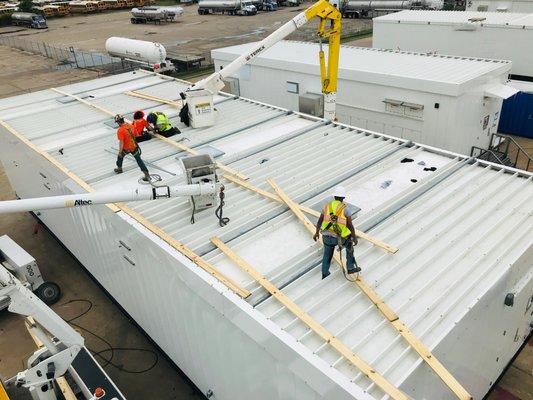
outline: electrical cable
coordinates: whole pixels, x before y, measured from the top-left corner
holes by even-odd
[[[190,223],[193,224],[195,223],[195,216],[196,208],[195,201],[193,196],[191,196],[192,208],[192,212],[190,220]]]
[[[93,303],[89,300],[83,299],[74,299],[60,305],[60,307],[79,302],[88,304],[88,308],[78,315],[65,321],[76,328],[86,332],[99,340],[106,345],[107,349],[96,351],[88,347],[87,347],[92,354],[104,361],[102,368],[110,365],[122,372],[133,374],[139,374],[147,372],[153,369],[157,365],[159,358],[158,354],[154,350],[131,347],[115,347],[111,345],[111,343],[101,336],[86,328],[74,322],[73,322],[89,313],[93,307]],[[113,362],[113,359],[117,351],[134,351],[148,353],[152,354],[154,357],[154,361],[148,367],[141,370],[130,370]],[[107,357],[103,356],[104,353],[112,353]]]
[[[219,204],[216,210],[215,209],[215,214],[217,217],[219,221],[219,225],[222,227],[226,226],[229,222],[231,220],[227,217],[223,217],[223,208],[225,204],[225,189],[224,185],[221,185],[219,195],[219,200],[220,198]]]

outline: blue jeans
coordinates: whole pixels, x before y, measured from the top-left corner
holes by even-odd
[[[146,166],[141,158],[141,151],[139,147],[135,152],[128,154],[132,154],[136,161],[141,171],[147,173],[148,171],[147,167]],[[124,152],[123,153],[118,155],[116,164],[118,168],[122,168],[123,161],[124,157],[128,153]]]
[[[322,279],[323,279],[330,275],[329,271],[331,262],[336,246],[338,246],[338,238],[334,236],[324,235],[322,236],[323,240],[324,248],[322,263]],[[355,258],[353,252],[353,242],[350,236],[347,238],[342,240],[342,247],[344,247],[346,251],[346,260],[348,273],[353,273],[356,267]]]

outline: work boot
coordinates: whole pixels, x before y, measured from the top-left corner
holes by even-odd
[[[361,271],[361,268],[357,266],[358,267],[356,267],[353,269],[347,271],[348,274],[353,274],[357,273]]]
[[[118,167],[114,169],[114,171],[116,174],[120,174],[123,173],[123,169]]]
[[[148,172],[144,172],[144,176],[143,176],[142,180],[146,182],[150,182],[150,174]]]

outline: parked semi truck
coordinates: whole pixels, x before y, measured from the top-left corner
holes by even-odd
[[[261,9],[259,10],[270,11],[275,11],[278,9],[278,5],[276,1],[274,0],[263,0],[262,2]]]
[[[278,3],[281,6],[299,6],[302,2],[302,0],[279,0]]]
[[[203,15],[217,13],[227,13],[230,15],[253,15],[257,14],[258,7],[255,6],[251,0],[200,0],[199,3],[198,14]],[[261,5],[262,8],[262,1],[260,1]]]
[[[48,28],[46,20],[42,15],[34,13],[20,12],[16,12],[11,15],[12,25],[21,26],[37,29],[43,29]]]
[[[439,10],[443,8],[443,0],[332,0],[332,3],[338,7],[345,18],[354,18],[367,17],[373,12],[380,12],[384,13],[407,9]]]

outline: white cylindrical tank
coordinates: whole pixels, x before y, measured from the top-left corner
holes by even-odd
[[[149,63],[160,63],[165,61],[166,57],[166,50],[162,44],[158,43],[119,37],[110,37],[105,44],[106,50],[110,55]]]
[[[163,19],[167,16],[165,11],[158,8],[151,8],[145,7],[147,8],[132,8],[131,13],[134,17],[155,18]]]

